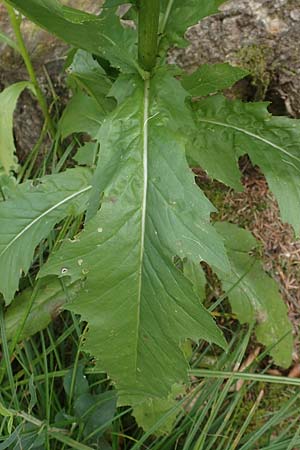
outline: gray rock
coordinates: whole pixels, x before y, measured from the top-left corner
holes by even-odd
[[[205,19],[186,33],[191,44],[185,49],[173,49],[170,54],[170,62],[176,62],[188,71],[193,71],[200,65],[205,63],[228,62],[248,68],[253,74],[254,83],[263,84],[265,88],[257,90],[264,94],[262,98],[254,98],[258,100],[263,99],[274,100],[283,103],[288,114],[294,117],[300,117],[300,9],[298,0],[234,0],[225,3],[221,8],[220,13]]]
[[[291,11],[290,14],[291,19],[295,21],[300,21],[300,9],[295,9]]]

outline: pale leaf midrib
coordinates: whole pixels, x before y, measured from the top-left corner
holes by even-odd
[[[211,124],[227,128],[229,128],[247,135],[250,137],[260,141],[274,148],[284,154],[290,158],[300,162],[300,158],[290,153],[285,149],[276,144],[269,140],[251,132],[243,128],[238,127],[234,125],[228,124],[221,122],[213,120],[201,118],[199,118],[199,122]]]
[[[2,251],[0,254],[0,258],[4,255],[15,242],[19,239],[29,230],[37,223],[53,211],[69,201],[91,189],[91,186],[88,186],[76,192],[65,198],[48,209],[41,214],[32,221],[15,236],[14,237],[6,246]]]
[[[149,111],[149,98],[150,80],[146,79],[144,82],[143,113],[143,183],[142,211],[141,224],[140,245],[139,266],[138,293],[137,322],[136,331],[136,339],[135,358],[134,367],[135,373],[137,376],[138,362],[138,352],[140,328],[140,320],[142,289],[142,284],[144,256],[145,236],[146,216],[147,202],[148,180],[148,133]]]

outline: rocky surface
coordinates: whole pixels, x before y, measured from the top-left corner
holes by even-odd
[[[185,50],[173,50],[172,59],[178,62],[190,72],[203,63],[229,62],[243,66],[250,70],[255,87],[253,96],[258,100],[267,99],[278,103],[278,113],[283,114],[285,108],[287,115],[300,118],[300,0],[235,0],[224,3],[221,13],[205,19],[188,31],[187,36],[192,44]]]

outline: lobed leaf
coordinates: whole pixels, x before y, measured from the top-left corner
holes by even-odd
[[[241,175],[238,166],[238,160],[241,155],[248,154],[254,164],[258,165],[265,175],[271,190],[277,199],[283,221],[289,222],[294,228],[297,235],[300,231],[300,208],[294,205],[300,205],[300,121],[283,117],[272,117],[267,108],[268,103],[244,103],[238,100],[230,101],[222,96],[213,96],[200,101],[196,115],[198,133],[193,145],[188,148],[188,158],[191,164],[203,167],[209,175],[238,190],[243,189],[240,180]]]
[[[202,338],[224,346],[224,339],[209,313],[205,310],[194,292],[191,284],[173,264],[173,256],[187,257],[194,261],[206,260],[213,266],[224,268],[228,264],[221,239],[210,224],[210,214],[214,209],[196,185],[185,158],[185,143],[179,131],[182,125],[181,117],[185,114],[189,115],[184,103],[187,94],[166,70],[161,70],[150,80],[134,79],[135,88],[131,95],[126,97],[104,122],[97,137],[102,145],[93,189],[103,193],[101,209],[89,221],[74,243],[65,243],[43,268],[39,276],[51,274],[70,276],[72,281],[80,276],[86,279],[84,289],[69,307],[90,324],[85,348],[109,374],[118,387],[120,404],[140,405],[145,402],[168,398],[173,385],[187,381],[187,362],[180,346],[187,337],[196,340]],[[174,96],[174,83],[178,94]],[[164,96],[159,95],[163,88]]]
[[[162,33],[164,33],[169,45],[174,45],[181,47],[187,46],[187,42],[184,38],[184,34],[189,27],[196,24],[202,19],[218,12],[218,7],[226,0],[186,0],[184,3],[179,0],[161,0],[161,7],[162,11],[161,24],[160,28]]]
[[[24,271],[26,275],[32,261],[35,248],[43,238],[47,237],[54,225],[69,215],[77,215],[83,212],[86,207],[91,178],[89,170],[81,168],[75,168],[60,174],[46,176],[40,179],[36,185],[28,183],[19,186],[18,193],[15,197],[4,202],[0,203],[0,291],[4,297],[6,304],[9,304],[18,288],[19,279]]]
[[[181,82],[184,88],[194,97],[199,97],[218,92],[230,87],[235,83],[249,74],[246,70],[232,66],[226,63],[222,64],[212,64],[214,65],[204,64],[191,74],[184,75]]]
[[[223,236],[232,270],[226,273],[216,270],[222,282],[224,290],[228,292],[228,296],[232,309],[241,323],[257,323],[255,331],[258,341],[270,348],[269,352],[276,364],[285,368],[289,367],[292,361],[293,344],[292,327],[287,314],[287,308],[278,291],[278,284],[264,272],[261,261],[248,253],[258,245],[256,239],[246,230],[239,228],[234,224],[224,223],[215,223],[216,231]]]

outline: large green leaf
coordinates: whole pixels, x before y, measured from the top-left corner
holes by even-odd
[[[278,285],[264,271],[260,260],[249,254],[258,244],[254,237],[247,231],[239,228],[235,225],[227,223],[216,223],[215,226],[217,230],[224,238],[227,251],[231,266],[231,271],[226,273],[217,270],[217,272],[223,284],[224,290],[228,292],[228,297],[233,311],[241,323],[258,323],[255,330],[258,341],[266,346],[271,348],[270,354],[274,359],[275,363],[283,367],[288,367],[292,361],[293,344],[292,327],[287,314],[287,308],[283,300],[278,291]]]
[[[106,9],[99,17],[82,11],[64,6],[57,0],[8,0],[8,3],[34,22],[73,46],[101,56],[109,60],[114,66],[119,67],[125,71],[134,71],[138,66],[136,60],[136,34],[135,30],[122,26],[119,19],[116,15],[114,9]]]
[[[205,99],[200,102],[196,115],[198,134],[193,145],[188,150],[188,157],[191,164],[199,165],[205,169],[211,177],[215,178],[236,189],[241,190],[242,186],[240,182],[241,175],[237,163],[240,156],[245,154],[249,155],[253,163],[258,165],[265,175],[271,190],[279,203],[282,219],[290,223],[298,235],[300,231],[300,121],[283,117],[272,117],[268,111],[266,103],[244,103],[240,101],[230,101],[221,96],[216,96]]]
[[[39,242],[49,234],[55,224],[67,216],[80,214],[85,210],[90,189],[91,176],[89,170],[81,168],[69,170],[60,174],[46,176],[42,178],[34,186],[29,183],[19,186],[18,195],[13,199],[0,203],[0,291],[3,295],[7,304],[11,302],[18,287],[19,279],[22,273],[27,273],[33,258],[34,251]]]
[[[16,148],[15,150],[13,131],[13,115],[19,95],[26,87],[31,88],[31,83],[27,82],[20,82],[14,84],[3,90],[0,94],[0,167],[2,166],[7,174],[11,171],[17,171],[18,166],[15,154]]]
[[[85,347],[107,371],[118,387],[120,404],[139,404],[143,401],[168,397],[174,384],[186,381],[187,373],[187,362],[181,349],[181,343],[188,337],[198,341],[200,337],[224,346],[224,340],[210,315],[204,308],[194,292],[191,284],[174,265],[172,260],[175,255],[187,256],[194,261],[206,260],[212,265],[223,269],[228,265],[221,239],[210,224],[210,213],[214,209],[196,185],[185,158],[185,141],[179,132],[182,125],[180,118],[187,112],[184,102],[187,93],[182,90],[180,83],[164,71],[160,71],[150,80],[144,82],[137,77],[134,81],[135,89],[104,122],[99,133],[101,148],[96,178],[97,188],[103,193],[101,210],[88,222],[73,244],[66,242],[42,269],[40,277],[48,274],[67,275],[74,281],[81,275],[86,279],[85,288],[69,307],[90,324]]]
[[[205,64],[199,67],[196,71],[191,74],[185,74],[182,78],[182,85],[193,97],[203,96],[223,90],[230,87],[235,83],[249,74],[248,72],[241,68],[232,66],[226,63],[222,64],[212,64],[214,65]]]
[[[182,47],[187,45],[187,41],[184,39],[184,35],[188,27],[194,25],[202,19],[218,12],[218,7],[226,0],[187,0],[183,2],[179,0],[162,0],[161,3],[162,15],[160,28],[166,37],[169,44],[174,44]]]

